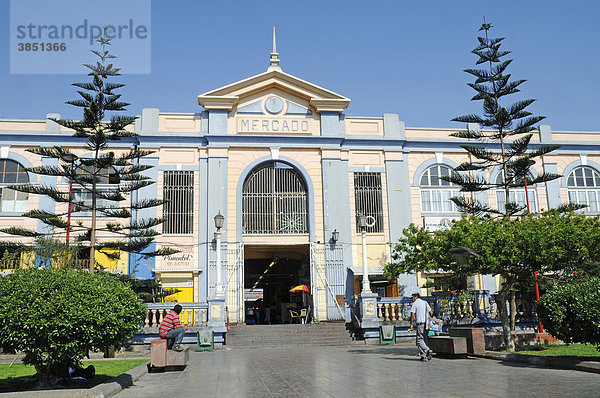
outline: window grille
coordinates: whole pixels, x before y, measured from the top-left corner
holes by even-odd
[[[20,192],[7,188],[7,185],[25,184],[29,182],[29,177],[23,166],[16,162],[11,160],[0,160],[0,208],[2,212],[24,212],[27,210],[28,200],[28,193]]]
[[[356,217],[356,231],[360,232],[360,226],[358,222],[358,214],[362,214],[373,217],[375,221],[374,225],[370,227],[366,226],[366,232],[377,233],[383,232],[383,214],[382,191],[381,173],[371,172],[358,172],[354,174],[354,184],[355,204],[357,216]],[[374,220],[369,218],[370,222]]]
[[[163,199],[168,200],[163,206],[163,216],[166,220],[163,225],[163,233],[168,234],[193,234],[193,210],[194,180],[193,171],[165,171],[163,175]]]
[[[567,182],[569,203],[576,204],[580,204],[588,206],[584,211],[598,212],[600,208],[599,199],[600,201],[600,174],[595,170],[590,167],[583,166],[575,169],[568,175]]]
[[[247,234],[301,234],[308,233],[307,214],[307,191],[304,181],[298,172],[287,164],[280,162],[270,162],[260,166],[251,172],[244,183],[242,195],[243,232]]]
[[[450,176],[452,172],[449,166],[442,165],[435,165],[430,167],[422,174],[420,182],[421,192],[421,202],[422,212],[441,213],[458,212],[458,208],[450,198],[454,197],[461,196],[460,190],[451,182],[441,179],[442,176]]]

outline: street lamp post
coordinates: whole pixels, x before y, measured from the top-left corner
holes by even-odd
[[[64,153],[59,157],[64,161],[70,164],[69,185],[69,195],[68,208],[67,223],[66,240],[66,244],[69,245],[70,239],[71,222],[72,202],[72,187],[73,183],[74,163],[78,158],[75,154],[69,153]]]
[[[362,260],[363,276],[362,293],[372,293],[370,288],[368,272],[367,265],[366,242],[366,233],[367,217],[363,213],[359,213],[358,217],[359,225],[361,230],[362,242]]]
[[[217,231],[215,232],[216,248],[216,271],[217,275],[216,282],[216,295],[219,296],[223,295],[223,291],[221,269],[221,229],[224,223],[224,216],[219,212],[214,218],[215,226]]]

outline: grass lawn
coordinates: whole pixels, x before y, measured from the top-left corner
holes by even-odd
[[[556,345],[534,346],[517,346],[516,352],[520,354],[543,356],[551,356],[570,357],[585,360],[600,360],[600,352],[596,350],[596,345],[590,344],[586,345],[582,344],[569,344],[567,345]]]
[[[147,361],[146,359],[130,359],[126,360],[113,360],[91,361],[84,361],[83,366],[94,365],[96,372],[96,376],[91,380],[71,380],[66,383],[60,384],[63,388],[90,388],[94,386],[105,382]],[[35,370],[32,366],[16,363],[11,366],[8,364],[0,364],[0,392],[32,390],[36,385]]]

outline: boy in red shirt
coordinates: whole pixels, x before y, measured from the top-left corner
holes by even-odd
[[[186,331],[188,330],[188,326],[181,325],[179,321],[179,314],[181,313],[182,309],[181,305],[177,304],[169,314],[167,314],[161,323],[159,329],[159,333],[160,337],[167,340],[168,347],[176,351],[183,351],[181,344]]]

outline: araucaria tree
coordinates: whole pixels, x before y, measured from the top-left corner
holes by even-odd
[[[139,159],[153,152],[138,149],[136,145],[116,153],[110,150],[110,142],[137,135],[127,129],[136,118],[112,113],[124,111],[129,104],[120,100],[121,95],[115,92],[125,84],[108,82],[109,78],[120,76],[119,69],[109,62],[116,56],[109,53],[110,39],[103,37],[98,40],[100,49],[90,51],[100,59],[94,64],[85,64],[92,82],[74,83],[81,98],[67,103],[83,109],[83,121],[52,119],[58,124],[74,131],[74,137],[85,139],[89,154],[78,157],[65,147],[42,147],[27,149],[32,153],[56,160],[56,165],[42,165],[26,170],[40,175],[56,177],[72,184],[64,188],[31,184],[11,186],[12,189],[33,194],[46,195],[56,202],[66,204],[63,212],[52,212],[41,210],[31,210],[23,215],[39,220],[49,227],[41,232],[18,227],[4,228],[1,232],[30,237],[52,237],[63,233],[72,234],[74,240],[90,247],[90,272],[95,269],[95,252],[104,250],[107,255],[114,255],[115,250],[152,256],[171,254],[177,251],[165,248],[150,252],[146,251],[158,233],[153,228],[165,221],[160,218],[132,218],[132,212],[163,205],[164,201],[154,198],[150,199],[134,200],[133,192],[154,183],[144,172],[153,166],[140,164]],[[72,212],[84,212],[92,217],[79,217],[73,226],[69,221]],[[99,232],[106,238],[99,241]],[[112,116],[108,122],[109,112]]]
[[[535,116],[525,109],[536,100],[532,99],[521,100],[509,105],[502,105],[507,96],[520,92],[519,87],[527,80],[511,80],[511,75],[505,72],[513,59],[503,59],[511,52],[501,50],[501,43],[505,38],[489,38],[488,34],[493,25],[484,22],[479,30],[485,33],[484,37],[478,37],[479,45],[471,52],[480,57],[475,64],[484,66],[480,69],[466,69],[465,71],[475,77],[475,83],[467,83],[477,92],[472,101],[483,101],[483,115],[471,114],[454,118],[456,122],[473,123],[465,130],[450,134],[455,137],[480,141],[477,145],[460,145],[471,155],[470,160],[459,165],[451,176],[444,178],[462,187],[460,191],[469,193],[500,189],[505,191],[504,205],[495,208],[472,197],[466,196],[451,198],[463,213],[475,215],[488,214],[494,216],[509,217],[525,209],[526,205],[510,200],[510,189],[547,182],[560,177],[560,175],[544,172],[534,177],[529,171],[536,159],[558,148],[558,145],[537,145],[529,151],[529,145],[533,135],[534,125],[543,120],[545,116]],[[502,177],[493,181],[484,173],[497,168],[502,169]]]

